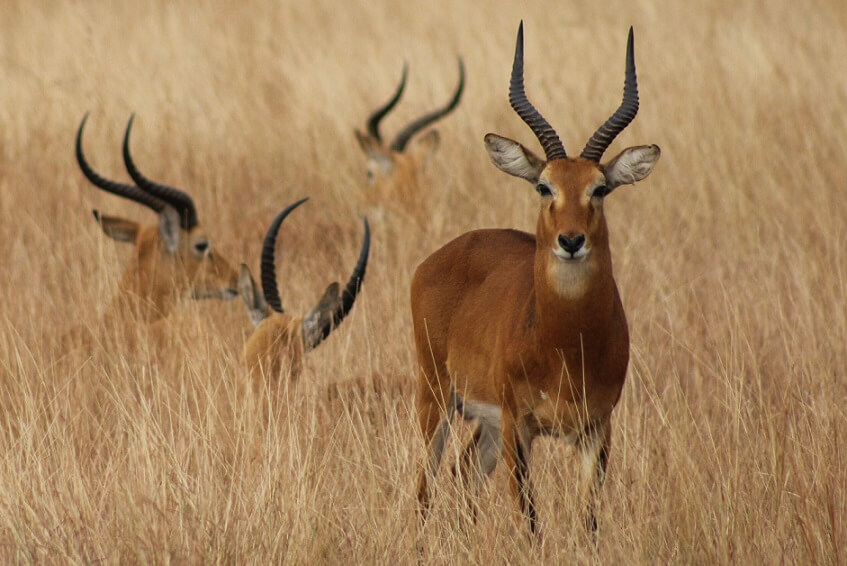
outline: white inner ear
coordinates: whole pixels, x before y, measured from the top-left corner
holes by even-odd
[[[179,245],[180,233],[179,213],[172,206],[165,206],[159,217],[159,232],[163,243],[168,253],[175,253]]]
[[[633,184],[647,177],[652,171],[661,154],[659,147],[655,145],[630,147],[626,149],[608,163],[604,168],[607,184],[611,188],[626,184]]]
[[[534,184],[538,179],[545,162],[539,159],[519,143],[495,134],[486,134],[485,141],[490,159],[499,169],[509,174],[526,180]]]
[[[119,218],[102,215],[96,210],[94,210],[94,215],[102,230],[107,236],[117,241],[122,242],[135,243],[138,231],[138,225],[133,222]]]
[[[268,315],[268,307],[261,292],[257,287],[248,267],[242,263],[239,279],[239,291],[248,312],[248,315],[254,327],[258,326]]]

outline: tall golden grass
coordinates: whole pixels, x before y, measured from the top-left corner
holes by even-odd
[[[776,563],[844,563],[847,559],[847,251],[847,71],[847,8],[835,0],[801,8],[794,2],[587,2],[516,4],[356,2],[10,2],[0,12],[0,489],[0,556],[3,562],[408,563],[418,561],[413,479],[423,447],[414,416],[414,366],[407,287],[416,264],[440,245],[468,229],[498,226],[533,230],[538,202],[531,188],[494,170],[481,140],[491,130],[537,147],[531,133],[509,109],[506,92],[517,23],[525,19],[527,92],[574,154],[620,101],[627,27],[634,24],[642,103],[639,116],[607,153],[640,143],[659,143],[664,156],[648,181],[616,192],[607,203],[616,274],[630,322],[633,362],[614,422],[613,446],[596,548],[581,530],[572,449],[554,441],[541,441],[533,456],[543,538],[534,544],[516,521],[502,468],[481,496],[479,521],[471,523],[448,473],[440,475],[433,518],[421,536],[425,562]],[[467,89],[459,111],[439,125],[444,145],[426,173],[428,230],[422,232],[398,214],[375,226],[370,271],[352,316],[311,357],[301,381],[270,402],[250,386],[238,355],[250,325],[240,301],[185,303],[155,331],[127,322],[139,339],[133,347],[104,328],[101,340],[83,351],[61,352],[53,344],[74,323],[94,327],[132,252],[104,237],[90,216],[91,207],[153,224],[151,212],[91,188],[79,172],[72,153],[75,127],[90,109],[85,148],[94,167],[108,176],[125,181],[119,143],[130,112],[137,112],[133,146],[138,165],[152,178],[190,190],[218,252],[257,269],[262,232],[281,207],[304,195],[312,198],[282,228],[279,269],[284,304],[304,312],[332,279],[346,280],[360,245],[364,161],[351,132],[392,91],[405,59],[411,64],[406,100],[385,123],[390,130],[447,99],[455,83],[455,57],[461,53],[467,66]],[[384,385],[357,395],[336,394],[353,378]]]

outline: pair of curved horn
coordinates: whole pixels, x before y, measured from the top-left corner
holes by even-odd
[[[261,283],[266,302],[275,311],[279,313],[284,312],[277,285],[275,265],[275,249],[277,237],[282,223],[292,211],[308,200],[307,196],[291,204],[281,211],[270,226],[264,239],[261,254]],[[364,218],[364,238],[359,257],[349,280],[341,295],[341,301],[339,306],[329,322],[320,329],[318,342],[311,346],[314,347],[329,335],[333,329],[339,325],[351,310],[358,294],[365,275],[369,255],[370,241],[370,230],[367,218]]]
[[[123,143],[123,159],[128,172],[137,186],[120,183],[104,178],[93,170],[85,158],[82,147],[82,135],[89,113],[86,113],[79,126],[76,138],[76,155],[77,161],[83,173],[92,184],[106,191],[146,206],[159,214],[167,206],[173,207],[179,214],[181,227],[186,230],[190,230],[198,224],[196,208],[192,198],[186,193],[180,190],[153,182],[140,173],[133,161],[129,149],[129,138],[134,118],[134,114],[130,118],[126,130]]]
[[[456,89],[450,101],[443,107],[426,114],[415,120],[398,133],[389,146],[392,151],[402,152],[414,135],[433,123],[449,114],[457,107],[463,95],[465,74],[463,60],[459,57],[459,81]],[[367,121],[367,132],[378,141],[383,141],[378,127],[380,122],[398,103],[405,89],[408,72],[408,64],[404,63],[401,80],[395,92],[387,103],[375,110],[369,117]]]
[[[528,100],[525,92],[523,74],[523,23],[521,21],[518,32],[509,91],[510,105],[535,134],[544,149],[547,161],[567,158],[567,154],[556,132]],[[636,115],[639,106],[637,82],[634,55],[634,40],[632,27],[630,27],[627,44],[624,92],[622,103],[612,115],[592,136],[581,153],[581,157],[598,163],[605,151],[619,133],[629,125]]]

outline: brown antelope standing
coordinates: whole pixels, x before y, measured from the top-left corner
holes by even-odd
[[[300,374],[304,354],[316,348],[343,320],[352,308],[365,275],[370,248],[370,231],[368,221],[364,220],[365,231],[363,243],[357,263],[343,292],[339,294],[339,285],[336,281],[329,285],[317,305],[304,318],[284,312],[277,285],[275,270],[275,247],[278,233],[282,223],[292,211],[308,199],[304,198],[284,208],[270,226],[263,243],[261,254],[261,273],[262,291],[258,290],[247,266],[242,263],[239,284],[240,291],[255,329],[245,344],[243,356],[257,384],[262,375],[276,377],[286,372],[295,380]]]
[[[103,190],[146,206],[158,214],[158,226],[143,226],[130,220],[102,214],[96,210],[92,212],[105,234],[116,241],[135,244],[135,254],[120,283],[120,293],[106,309],[105,317],[125,316],[127,307],[147,322],[153,322],[168,315],[180,299],[187,298],[200,299],[205,298],[232,299],[237,295],[238,275],[223,256],[213,252],[210,238],[198,222],[197,212],[192,198],[186,192],[150,181],[139,172],[130,155],[129,140],[133,119],[127,125],[123,145],[123,154],[125,165],[136,186],[120,183],[106,179],[94,171],[84,157],[82,146],[83,130],[88,117],[87,113],[79,126],[76,138],[76,158],[83,173],[92,184]]]
[[[628,38],[623,102],[615,113],[595,132],[578,158],[569,158],[556,132],[526,98],[523,80],[523,30],[520,24],[508,96],[512,107],[532,130],[545,150],[546,160],[536,156],[520,143],[494,134],[484,136],[491,161],[502,171],[530,182],[541,196],[535,235],[508,229],[478,230],[464,234],[432,254],[418,268],[411,284],[411,305],[420,374],[417,403],[419,419],[428,450],[421,473],[418,493],[420,516],[424,522],[431,501],[428,481],[437,471],[454,412],[478,421],[475,433],[460,457],[460,471],[482,480],[495,468],[501,450],[510,474],[511,489],[533,532],[537,531],[537,517],[528,475],[532,439],[545,434],[560,436],[576,444],[582,456],[582,481],[587,499],[586,527],[596,530],[595,501],[603,481],[610,450],[610,418],[624,385],[629,357],[628,325],[613,275],[608,232],[603,209],[604,198],[617,187],[645,179],[661,155],[657,145],[630,147],[605,164],[599,162],[606,148],[636,115],[638,104],[632,30]]]
[[[367,156],[367,174],[369,183],[393,192],[389,194],[383,190],[377,197],[381,199],[379,203],[414,200],[418,195],[418,174],[430,156],[437,150],[440,140],[437,130],[431,130],[410,144],[413,137],[424,129],[453,111],[460,102],[464,87],[464,66],[460,57],[459,62],[459,83],[451,99],[446,106],[426,114],[410,123],[398,133],[391,143],[386,145],[380,133],[380,122],[397,104],[405,88],[407,76],[408,66],[404,65],[401,81],[391,99],[384,105],[376,109],[367,120],[366,133],[356,129],[355,134],[360,146]],[[378,188],[373,192],[380,193]]]

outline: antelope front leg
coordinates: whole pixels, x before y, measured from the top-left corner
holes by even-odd
[[[503,451],[504,460],[510,473],[510,484],[512,492],[522,513],[529,521],[532,534],[538,534],[537,515],[529,475],[529,460],[531,452],[531,438],[524,424],[516,422],[513,415],[504,410],[502,419]]]
[[[587,500],[586,504],[585,527],[589,533],[595,534],[598,528],[596,516],[596,510],[604,480],[609,456],[611,433],[610,416],[601,420],[590,423],[580,438],[579,446],[582,457],[581,474],[582,491]]]

